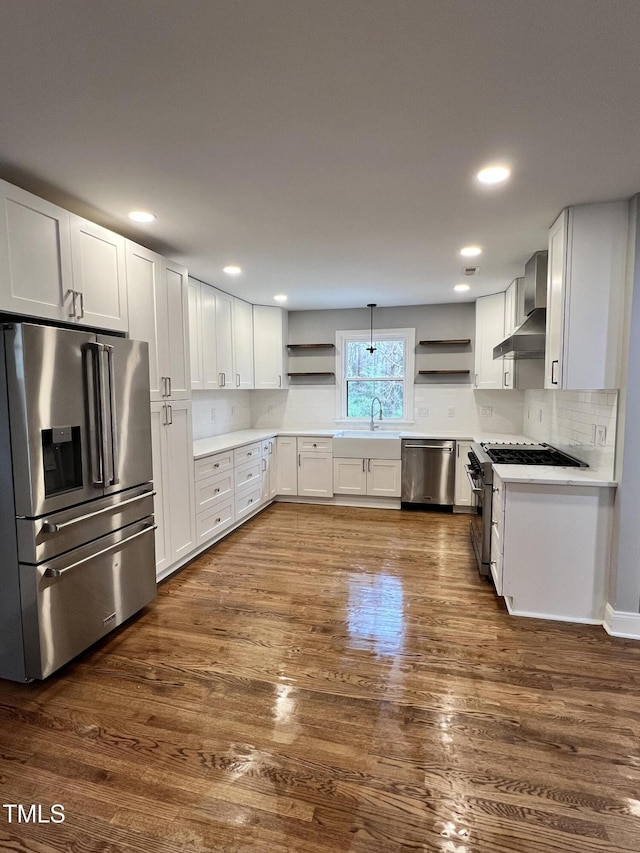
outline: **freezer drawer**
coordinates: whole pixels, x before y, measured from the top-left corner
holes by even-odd
[[[154,511],[153,497],[155,493],[151,482],[142,486],[89,502],[81,506],[52,513],[40,519],[18,518],[16,522],[18,535],[18,551],[20,563],[39,563],[71,550],[121,528],[152,515]]]
[[[455,440],[415,439],[403,439],[402,444],[402,467],[401,502],[441,506],[453,506],[455,481]]]
[[[153,519],[149,517],[54,559],[35,566],[19,564],[26,674],[28,678],[45,678],[150,602],[156,595]]]

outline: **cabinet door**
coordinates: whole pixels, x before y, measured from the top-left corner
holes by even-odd
[[[200,390],[204,389],[203,370],[202,337],[202,320],[201,287],[199,282],[189,279],[188,284],[188,307],[190,363],[191,386],[192,390]]]
[[[564,210],[550,230],[549,241],[546,322],[545,371],[544,387],[550,389],[562,387],[562,356],[564,332],[563,326],[565,287],[565,258],[567,238],[567,225],[568,211]]]
[[[234,360],[234,377],[235,387],[241,389],[253,389],[254,383],[253,325],[253,312],[251,304],[239,299],[233,299],[233,338]]]
[[[200,293],[201,307],[202,366],[202,373],[203,389],[208,390],[217,390],[220,386],[217,366],[216,343],[216,291],[206,284],[202,284]]]
[[[76,320],[82,324],[103,329],[124,332],[128,331],[128,318],[125,243],[125,238],[71,213],[70,218],[71,250],[74,290],[78,292]]]
[[[333,458],[333,489],[335,494],[365,495],[367,491],[367,475],[366,468],[367,460],[363,458]]]
[[[333,497],[333,475],[332,454],[323,452],[300,452],[298,456],[298,495],[302,496],[325,497]]]
[[[371,496],[392,497],[401,497],[401,460],[367,459],[367,494]]]
[[[165,295],[167,310],[166,371],[169,382],[169,397],[174,400],[190,399],[190,376],[189,372],[190,362],[188,327],[188,280],[186,268],[172,261],[164,260],[163,269],[163,287]]]
[[[75,319],[71,254],[69,213],[60,208],[5,182],[0,182],[2,197],[2,214],[0,224],[0,310],[46,319],[71,322]]]
[[[149,346],[150,393],[152,402],[163,400],[164,387],[163,378],[166,374],[164,356],[168,334],[166,306],[162,284],[162,271],[163,261],[162,256],[126,240],[126,263],[129,324],[129,334],[132,339],[146,341]]]
[[[167,447],[168,524],[170,532],[169,537],[171,544],[171,562],[175,563],[189,553],[195,546],[196,531],[195,526],[193,462],[193,444],[191,418],[191,403],[187,401],[167,401],[167,424],[165,428]]]
[[[256,389],[276,389],[286,387],[285,351],[286,341],[284,336],[286,328],[286,312],[278,307],[253,305],[254,358],[254,385]]]
[[[504,339],[504,304],[505,294],[503,292],[476,299],[475,377],[475,388],[479,390],[484,389],[503,389],[503,358],[493,360],[493,348]]]
[[[471,442],[457,441],[456,446],[455,484],[454,499],[455,506],[473,506],[473,495],[471,487],[464,467],[468,464],[468,453],[471,447]]]
[[[215,291],[215,342],[218,383],[217,387],[230,390],[235,388],[235,381],[233,359],[233,297],[220,291]]]
[[[277,463],[276,471],[277,495],[298,495],[297,453],[297,442],[296,437],[284,436],[278,436],[276,441]]]
[[[154,500],[154,518],[156,526],[155,537],[156,565],[156,576],[160,577],[171,565],[171,547],[169,539],[169,526],[168,521],[169,509],[168,505],[169,487],[167,482],[168,474],[167,445],[165,433],[166,407],[161,403],[151,403],[151,430],[154,489],[156,493]]]
[[[270,460],[269,497],[273,501],[278,493],[277,472],[277,443],[275,437],[274,438],[269,439],[270,450],[269,448]]]

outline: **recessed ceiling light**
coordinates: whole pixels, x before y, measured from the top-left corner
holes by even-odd
[[[287,300],[287,296],[283,294],[278,294],[273,297],[275,301],[280,302],[286,302]]]
[[[507,166],[493,165],[484,168],[477,173],[477,178],[481,183],[488,184],[497,184],[505,181],[510,177],[511,171]]]
[[[235,265],[228,265],[223,268],[223,270],[227,275],[236,276],[241,274],[242,270],[239,266]]]
[[[128,215],[130,219],[136,222],[144,223],[148,223],[154,221],[157,217],[153,214],[146,211],[131,211]]]
[[[464,292],[469,290],[470,288],[471,287],[467,284],[457,284],[454,286],[454,290],[460,292]]]
[[[460,254],[464,257],[474,257],[479,255],[482,253],[482,249],[477,246],[468,246],[460,249]]]

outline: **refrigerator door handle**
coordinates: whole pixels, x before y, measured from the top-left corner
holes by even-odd
[[[122,507],[133,503],[148,497],[157,495],[156,491],[147,491],[137,496],[103,508],[95,512],[75,517],[68,521],[60,523],[44,520],[42,530],[47,533],[56,533],[68,527],[95,517],[107,512],[113,511],[117,511]]]
[[[106,354],[106,348],[105,344],[97,343],[98,353],[98,394],[100,423],[103,482],[105,486],[110,485],[113,478],[113,468],[111,455],[112,447],[110,434],[111,429],[108,412],[110,408],[110,394],[108,386],[108,372],[105,368]]]
[[[61,569],[48,567],[44,569],[44,576],[57,578],[62,576],[66,573],[84,564],[117,548],[121,548],[125,544],[143,535],[153,531],[158,527],[154,524],[134,534],[86,557]]]
[[[116,398],[115,381],[113,365],[113,347],[110,345],[105,345],[105,349],[107,356],[108,377],[110,397],[110,437],[112,468],[112,476],[110,480],[110,485],[115,485],[119,483],[119,439],[117,431],[117,419]]]
[[[101,381],[100,356],[102,345],[91,341],[87,346],[87,352],[89,356],[87,372],[87,385],[89,428],[89,448],[91,463],[93,485],[97,487],[105,487],[105,464],[103,434],[103,422],[100,387]]]

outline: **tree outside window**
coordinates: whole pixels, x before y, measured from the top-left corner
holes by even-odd
[[[369,352],[370,342],[369,336],[358,332],[341,332],[338,343],[342,356],[342,410],[341,417],[351,419],[368,419],[371,414],[371,405],[374,397],[378,397],[382,404],[383,419],[407,420],[409,411],[407,387],[412,388],[412,375],[408,378],[409,356],[412,352],[409,330],[387,330],[383,333],[374,334],[374,353]],[[376,403],[375,414],[379,410]]]

